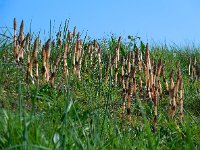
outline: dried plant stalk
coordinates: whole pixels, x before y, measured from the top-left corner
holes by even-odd
[[[80,32],[78,32],[77,34],[77,38],[79,41],[80,37]]]
[[[177,103],[176,102],[176,98],[177,86],[175,86],[173,91],[172,104],[171,108],[172,116],[172,120],[174,118],[176,111]]]
[[[133,80],[133,94],[131,95],[136,96],[136,92],[137,88],[135,76],[135,74],[132,80]]]
[[[53,72],[56,72],[56,70],[60,61],[61,55],[59,53],[58,55],[55,62],[54,63]]]
[[[160,95],[164,94],[163,93],[163,91],[162,84],[160,83],[160,79],[158,82],[158,87]]]
[[[75,38],[76,34],[76,27],[75,25],[73,32],[73,38]]]
[[[68,30],[67,39],[67,41],[69,44],[72,38],[72,36],[70,30]]]
[[[69,44],[67,42],[64,46],[64,53],[63,60],[64,74],[65,78],[67,78],[69,74],[67,60],[69,48]]]
[[[99,46],[98,51],[98,57],[99,71],[99,80],[101,80],[102,76],[102,69],[101,56],[101,48]]]
[[[39,72],[38,74],[39,66],[38,61],[35,62],[36,68],[35,78],[37,83],[38,85],[39,83]]]
[[[78,63],[80,56],[82,44],[81,40],[78,40],[76,43],[76,49],[75,54],[77,64]]]
[[[135,64],[137,65],[138,64],[139,56],[139,51],[138,47],[136,47],[135,58]]]
[[[29,50],[30,38],[30,34],[28,33],[25,39],[26,51],[27,53]]]
[[[142,70],[142,59],[139,58],[138,63],[138,69],[140,73]]]
[[[116,57],[118,63],[119,60],[119,53],[121,40],[121,35],[118,40],[118,42],[116,50]]]
[[[98,62],[101,67],[101,50],[102,49],[98,48]]]
[[[14,43],[15,43],[17,39],[16,36],[17,23],[16,18],[14,18],[13,27],[14,25]]]
[[[15,17],[14,19],[13,25],[14,27],[14,46],[16,46],[17,36],[16,32],[17,26],[17,22]]]
[[[20,46],[21,44],[21,43],[24,39],[24,21],[22,20],[21,22],[19,35],[18,39]]]
[[[127,107],[127,112],[129,122],[131,119],[131,108],[130,110],[131,106],[131,99],[133,95],[134,90],[134,86],[135,82],[134,84],[135,78],[135,68],[132,67],[131,69],[130,76],[129,75],[130,80],[128,92]]]
[[[60,47],[62,46],[62,33],[63,32],[59,31],[56,36],[57,36],[56,42],[57,40],[57,46]]]
[[[188,76],[191,76],[191,68],[192,62],[191,57],[190,57],[188,69]]]
[[[28,50],[27,55],[27,70],[26,79],[28,83],[29,74],[30,75],[29,71],[30,65],[30,52]]]
[[[46,55],[45,62],[46,70],[45,75],[46,73],[45,78],[46,76],[46,82],[49,82],[50,76],[50,65],[49,61],[50,57],[50,38],[45,44],[45,54],[46,52],[45,57]]]
[[[43,80],[46,80],[46,52],[45,45],[42,49],[42,72]]]
[[[117,86],[118,76],[118,56],[116,54],[115,63],[115,71],[114,84],[115,88]]]
[[[25,50],[23,50],[25,39],[21,42],[20,47],[20,48],[19,52],[17,56],[17,62],[18,62],[22,61],[23,63],[23,51]]]
[[[122,108],[122,114],[126,113],[125,112],[126,98],[126,94],[125,79],[125,75],[124,70],[125,60],[123,55],[122,59],[121,74],[121,78],[122,92],[123,101]]]
[[[178,93],[180,85],[181,76],[183,76],[181,74],[180,67],[178,67],[177,76],[176,89],[175,93],[176,91],[175,95],[176,93],[175,97],[176,103],[179,104],[178,97]]]
[[[153,87],[154,91],[153,89],[154,94],[152,95],[154,95],[153,99],[154,107],[154,131],[155,133],[157,124],[158,116],[158,94],[156,86],[155,89]]]
[[[146,45],[145,54],[145,58],[146,64],[147,64],[151,63],[149,61],[149,55],[148,42]]]
[[[89,46],[87,46],[87,53],[85,53],[84,60],[84,65],[87,71],[88,67],[88,63],[89,51]],[[83,52],[84,52],[84,51],[83,50]]]
[[[85,63],[86,68],[88,64],[87,62],[91,62],[89,64],[90,66],[92,64],[91,60],[92,62],[91,56],[92,58],[92,45],[88,45],[88,52],[86,56]],[[89,61],[86,60],[90,59],[89,60]],[[89,58],[88,59],[88,57],[89,57]]]
[[[129,52],[127,56],[127,73],[129,74],[131,69],[131,65],[130,61],[131,53]]]
[[[18,42],[16,40],[16,46],[14,48],[14,59],[16,60],[18,56]]]
[[[82,64],[81,66],[82,62],[82,61],[84,53],[85,52],[81,51],[80,51],[80,54],[77,66],[77,75],[80,82],[81,78],[81,68]],[[80,49],[81,50],[82,48],[82,46],[81,45]],[[81,42],[80,46],[81,44],[82,45],[82,42]]]
[[[139,80],[139,94],[142,95],[143,87],[142,88],[143,83],[142,79],[142,75],[140,73]]]
[[[154,76],[152,70],[150,70],[150,79],[149,86],[151,94],[152,99],[153,97],[154,92],[153,94],[154,79]]]
[[[17,57],[18,51],[18,47],[17,36],[16,32],[17,26],[16,18],[15,17],[13,22],[14,30],[14,50],[13,48],[14,59],[18,58]]]
[[[154,131],[156,131],[157,122],[158,116],[158,98],[159,94],[160,80],[159,80],[162,68],[162,64],[160,59],[154,71],[155,76],[155,80],[152,88],[153,89],[152,94],[153,92],[152,97],[152,98],[154,105]]]
[[[121,72],[121,82],[122,88],[124,85],[124,81],[125,83],[124,79],[125,71],[124,73],[125,62],[124,55],[122,58]]]
[[[54,84],[55,77],[56,73],[56,70],[60,61],[61,56],[59,53],[54,63],[53,71],[50,78],[50,83],[52,87]]]
[[[29,68],[28,66],[29,70],[28,68],[29,71],[28,71],[31,78],[32,83],[34,84],[33,71],[32,67],[33,69],[33,64],[36,57],[37,57],[38,47],[38,38],[36,38],[34,42],[34,47],[30,61]]]
[[[149,86],[148,88],[149,76],[149,69],[147,64],[144,65],[145,77],[145,83],[146,89],[148,92]]]
[[[151,96],[150,84],[150,81],[148,81],[148,82],[147,95],[149,99],[153,98]]]
[[[180,110],[179,117],[181,124],[183,121],[183,81],[181,76],[180,81],[180,86],[179,84],[180,92]]]
[[[175,87],[174,85],[173,95],[172,110],[172,118],[174,118],[176,112],[178,101],[178,94],[180,81],[181,75],[180,69],[179,67],[177,74],[177,79]]]
[[[162,70],[162,64],[161,60],[159,60],[157,66],[156,74],[156,78],[155,81],[156,85],[155,85],[157,89],[158,95],[161,94],[162,88],[161,84],[160,83],[160,77]]]
[[[82,57],[80,57],[78,62],[77,69],[77,75],[80,82],[81,79],[81,69]]]
[[[132,61],[132,65],[134,68],[135,64],[135,52],[133,51],[131,53]]]
[[[170,117],[171,112],[172,114],[172,108],[173,110],[172,106],[172,102],[175,101],[174,92],[174,83],[173,78],[174,70],[172,70],[170,74],[170,84],[169,97],[169,107],[168,116]]]
[[[73,71],[73,75],[76,75],[76,47],[75,45],[74,50],[72,61]]]
[[[126,79],[126,85],[125,83],[126,89],[126,93],[128,93],[129,85],[129,75],[127,74],[125,75]]]
[[[164,67],[164,65],[161,70],[161,73],[163,77],[163,81],[165,84],[166,95],[167,94],[169,94],[169,86],[165,76]]]
[[[195,81],[197,78],[197,70],[196,69],[197,61],[195,56],[194,61],[194,62],[192,66],[192,77]]]

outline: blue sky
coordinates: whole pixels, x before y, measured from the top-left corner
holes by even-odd
[[[64,23],[65,19],[70,18],[70,25],[71,31],[75,25],[78,31],[88,31],[88,34],[93,38],[100,38],[113,33],[117,35],[121,35],[125,38],[129,35],[136,35],[141,36],[144,41],[151,41],[162,42],[167,41],[167,43],[174,42],[178,44],[182,44],[190,42],[200,43],[200,0],[122,0],[70,0],[71,1],[65,0],[0,0],[0,27],[5,26],[5,25],[12,29],[13,19],[15,16],[18,21],[18,27],[21,20],[24,19],[25,23],[25,30],[29,32],[29,26],[32,19],[32,29],[36,32],[40,30],[42,34],[44,30],[48,33],[50,19],[55,21],[55,29],[59,28],[60,23]]]

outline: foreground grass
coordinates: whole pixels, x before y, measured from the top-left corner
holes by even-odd
[[[167,116],[168,106],[168,97],[163,97],[159,104],[159,111],[157,131],[153,132],[153,107],[152,102],[142,100],[136,96],[132,102],[132,121],[130,122],[125,118],[120,118],[121,107],[122,103],[121,88],[112,86],[112,77],[108,78],[110,83],[106,84],[102,81],[97,79],[97,75],[95,73],[99,70],[82,70],[82,80],[80,81],[75,77],[71,76],[66,80],[61,79],[62,71],[60,68],[56,80],[56,86],[52,87],[47,83],[40,86],[30,84],[26,84],[26,63],[19,66],[13,63],[12,52],[12,45],[5,44],[1,45],[0,56],[0,108],[0,145],[0,149],[171,149],[200,149],[200,122],[199,115],[200,101],[199,90],[200,84],[199,80],[193,80],[188,78],[188,70],[189,58],[196,56],[198,63],[200,60],[200,53],[198,49],[192,51],[185,48],[155,46],[151,48],[152,57],[156,60],[161,59],[165,61],[166,73],[168,77],[171,69],[175,67],[177,62],[180,62],[180,66],[182,71],[184,82],[184,121],[181,125],[178,121],[169,120]],[[115,39],[109,40],[102,44],[105,53],[108,47],[112,49],[112,45]],[[53,51],[54,55],[57,52],[55,47]]]

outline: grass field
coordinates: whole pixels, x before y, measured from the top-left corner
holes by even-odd
[[[1,28],[0,42],[0,149],[112,149],[200,149],[200,49],[197,47],[192,47],[188,46],[182,47],[167,45],[153,45],[141,42],[143,41],[136,37],[120,38],[112,36],[105,39],[94,41],[87,37],[82,37],[76,31],[68,32],[68,26],[66,23],[62,31],[58,31],[57,37],[52,37],[47,41],[40,41],[40,35],[29,34],[23,33],[23,25],[18,29],[15,23],[13,31]],[[182,83],[183,89],[180,88]],[[146,72],[144,68],[148,68]]]

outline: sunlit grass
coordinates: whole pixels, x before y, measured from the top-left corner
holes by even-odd
[[[183,114],[184,112],[183,123],[179,119],[179,105],[177,105],[177,112],[173,119],[168,115],[169,107],[169,96],[165,88],[165,83],[160,76],[160,80],[163,90],[163,94],[159,93],[157,117],[155,122],[155,106],[150,98],[146,96],[145,73],[143,68],[141,72],[139,70],[139,60],[134,64],[131,56],[129,67],[128,55],[133,52],[137,53],[136,48],[139,48],[139,57],[143,57],[140,61],[145,64],[146,62],[145,55],[146,45],[138,38],[129,37],[130,43],[125,43],[114,37],[98,41],[82,40],[75,29],[71,35],[66,26],[62,34],[58,34],[57,38],[53,39],[46,43],[46,48],[49,46],[50,54],[46,53],[42,56],[42,51],[47,52],[44,45],[46,41],[40,44],[40,37],[37,37],[39,43],[35,42],[38,47],[34,47],[34,42],[35,38],[30,35],[31,39],[29,45],[24,44],[23,57],[13,50],[16,43],[12,41],[14,36],[9,39],[3,31],[0,38],[0,108],[0,149],[199,149],[200,145],[200,121],[199,117],[200,99],[200,80],[198,72],[191,71],[191,76],[187,75],[191,57],[193,67],[198,70],[200,59],[200,53],[198,49],[191,51],[186,48],[180,48],[164,45],[150,46],[150,58],[155,64],[162,60],[166,79],[170,85],[170,74],[173,68],[175,71],[173,78],[176,85],[177,65],[179,61],[183,82],[183,87],[184,95],[183,99],[184,107]],[[124,82],[129,78],[127,93],[123,93],[122,74],[122,60],[123,56],[125,60],[124,69]],[[127,114],[127,101],[124,114],[122,114],[122,109],[124,99],[123,94],[126,94],[130,101],[130,114]],[[136,81],[136,93],[134,90],[131,73],[132,73]],[[65,47],[65,43],[70,46],[67,52],[67,58],[64,57]],[[35,59],[38,63],[38,78],[36,75]],[[139,82],[143,80],[142,91],[139,90]],[[32,63],[32,72],[31,74],[27,63]],[[81,50],[73,50],[76,45],[81,46]],[[59,63],[55,65],[55,61],[61,55]],[[131,66],[135,66],[136,72],[134,73]],[[33,60],[28,61],[28,53]],[[37,52],[37,57],[34,53],[34,48]],[[24,32],[20,34],[26,37]],[[52,77],[54,74],[54,81],[52,82]],[[130,66],[130,73],[127,71]],[[76,41],[81,40],[81,44]],[[194,58],[198,62],[195,64]],[[48,60],[49,66],[46,65]]]

